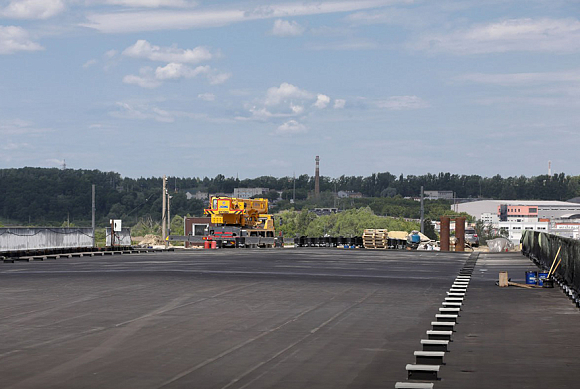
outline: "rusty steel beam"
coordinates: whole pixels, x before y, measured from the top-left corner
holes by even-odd
[[[464,217],[456,217],[455,220],[455,236],[456,238],[455,251],[461,251],[461,252],[465,251],[465,224],[466,218]]]
[[[443,251],[449,251],[449,247],[450,227],[450,218],[445,216],[443,216],[440,220],[440,250]]]

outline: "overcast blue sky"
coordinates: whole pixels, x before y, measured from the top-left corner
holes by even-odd
[[[363,175],[386,171],[403,175],[445,172],[484,175],[545,175],[549,159],[555,172],[580,175],[580,5],[579,1],[407,0],[266,1],[112,0],[0,0],[0,167],[59,167],[65,159],[69,168],[112,170],[129,177],[152,176],[237,176],[313,174],[315,155],[321,156],[321,173],[328,176]]]

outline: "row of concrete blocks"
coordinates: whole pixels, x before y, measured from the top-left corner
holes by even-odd
[[[459,315],[477,258],[478,257],[468,259],[448,292],[436,317],[436,321],[431,322],[432,329],[426,332],[428,338],[420,340],[424,350],[413,352],[417,363],[405,365],[408,375],[408,382],[397,382],[394,388],[401,389],[429,389],[434,387],[434,383],[424,381],[434,381],[439,380],[439,372],[441,365],[444,365],[444,356],[448,349]]]
[[[150,252],[160,251],[156,249],[135,249],[133,250],[111,251],[85,252],[59,254],[47,255],[24,257],[3,257],[3,263],[25,262],[36,261],[51,260],[55,260],[61,258],[67,258],[89,256],[91,257],[96,256],[114,255],[131,254],[138,254]]]

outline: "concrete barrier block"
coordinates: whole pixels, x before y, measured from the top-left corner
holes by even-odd
[[[416,359],[416,365],[444,365],[443,359],[446,352],[438,351],[414,351],[414,355]]]
[[[423,347],[423,351],[438,351],[447,352],[448,348],[449,340],[439,340],[427,339],[423,339],[422,338],[421,343]]]
[[[453,331],[432,330],[427,330],[426,333],[428,337],[428,339],[433,340],[446,340],[450,341],[453,333]]]
[[[408,379],[413,380],[439,380],[438,374],[440,367],[439,365],[419,365],[407,364],[406,369],[408,373]]]
[[[435,317],[436,317],[436,321],[443,322],[453,322],[453,323],[457,322],[458,315],[452,314],[436,314]]]
[[[395,389],[433,389],[434,385],[433,383],[408,382],[397,382],[395,385]]]
[[[431,323],[434,331],[453,331],[456,323],[454,322],[442,322],[436,321]]]

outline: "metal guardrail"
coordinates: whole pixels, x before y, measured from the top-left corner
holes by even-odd
[[[574,239],[557,236],[537,231],[525,230],[521,239],[522,249],[522,253],[530,258],[540,267],[547,270],[554,266],[553,278],[558,282],[567,295],[571,299],[580,307],[580,241]]]

